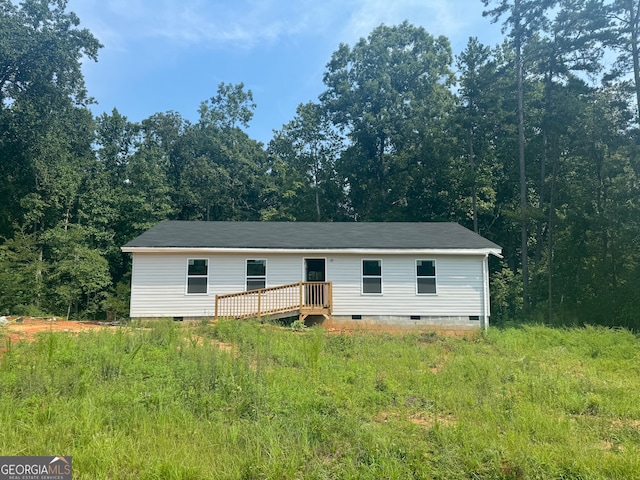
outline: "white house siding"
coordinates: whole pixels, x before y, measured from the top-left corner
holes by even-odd
[[[334,315],[391,316],[427,316],[434,317],[467,316],[483,316],[483,256],[439,256],[367,255],[366,257],[358,256],[335,256],[330,263],[330,278],[333,282]],[[382,259],[382,295],[361,295],[361,263],[363,259]],[[416,295],[416,263],[417,259],[435,260],[437,293],[433,295]]]
[[[211,295],[186,295],[186,275],[188,258],[211,258],[207,255],[192,256],[184,255],[150,254],[133,254],[131,300],[130,316],[134,318],[139,317],[207,316],[214,314],[214,306],[211,300]],[[211,272],[212,263],[210,259],[209,266],[209,285],[212,281]]]
[[[303,279],[303,258],[326,258],[327,280],[333,282],[334,316],[408,316],[452,317],[485,316],[483,280],[486,274],[483,270],[484,256],[383,255],[319,254],[227,254],[211,253],[193,254],[179,253],[173,254],[133,253],[131,317],[205,317],[214,315],[215,295],[245,291],[245,271],[247,259],[267,259],[267,287],[299,282]],[[186,295],[186,271],[188,258],[207,258],[209,262],[209,289],[207,295]],[[361,290],[362,259],[382,259],[382,295],[362,295]],[[418,259],[436,260],[436,295],[416,295],[416,263]]]
[[[267,286],[274,286],[301,281],[302,275],[302,257],[297,255],[225,254],[198,253],[188,254],[173,254],[133,253],[131,301],[130,316],[134,318],[147,317],[192,317],[213,316],[215,307],[215,295],[240,292],[245,290],[246,259],[267,259]],[[187,262],[189,258],[209,259],[209,284],[208,295],[186,295],[186,280]]]

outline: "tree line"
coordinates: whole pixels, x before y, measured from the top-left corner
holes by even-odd
[[[118,250],[123,244],[161,220],[364,221],[456,221],[503,246],[505,259],[491,263],[493,316],[503,321],[533,318],[554,323],[592,323],[640,328],[640,202],[639,114],[640,70],[638,47],[640,0],[483,0],[487,19],[503,25],[504,42],[490,47],[471,37],[463,51],[454,56],[448,39],[411,24],[382,25],[353,45],[340,44],[325,67],[323,92],[316,101],[303,104],[266,146],[245,133],[257,106],[245,85],[221,83],[213,96],[201,103],[197,122],[188,121],[177,112],[158,113],[133,123],[115,109],[94,119],[81,70],[81,58],[96,60],[101,44],[67,8],[66,0],[0,0],[0,257],[0,313],[35,314],[50,313],[80,318],[127,314],[130,260]]]

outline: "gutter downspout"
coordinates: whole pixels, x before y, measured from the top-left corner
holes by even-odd
[[[488,255],[485,255],[482,263],[483,283],[483,327],[486,332],[489,326],[490,308],[489,289],[488,266]]]

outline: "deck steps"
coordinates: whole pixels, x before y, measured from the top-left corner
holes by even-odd
[[[303,322],[306,317],[313,315],[321,315],[330,320],[332,309],[332,282],[299,282],[291,284],[223,295],[216,295],[215,302],[215,319],[224,318],[261,318],[265,317],[276,318],[284,318],[290,316],[298,316]]]

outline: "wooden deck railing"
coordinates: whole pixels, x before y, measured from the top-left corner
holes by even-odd
[[[216,295],[215,302],[215,318],[238,318],[261,317],[269,315],[282,314],[290,312],[294,315],[299,315],[302,319],[309,315],[330,315],[332,310],[332,282],[300,282],[297,283],[237,293],[222,295]]]

